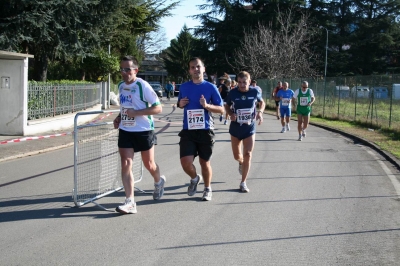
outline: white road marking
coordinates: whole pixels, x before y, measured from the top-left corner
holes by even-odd
[[[381,160],[375,153],[369,150],[366,151],[373,156],[375,160],[379,163],[381,167],[385,172],[391,181],[395,189],[397,196],[398,199],[400,199],[400,183],[392,172]]]

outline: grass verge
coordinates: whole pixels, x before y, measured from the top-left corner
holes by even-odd
[[[378,146],[382,149],[392,154],[397,158],[400,159],[400,132],[394,130],[388,129],[383,129],[369,128],[368,126],[361,123],[335,120],[332,120],[316,117],[311,118],[312,123],[323,125],[343,131],[350,134],[364,139],[368,141],[373,143]]]
[[[314,124],[321,125],[336,129],[361,138],[368,141],[373,143],[378,146],[383,150],[390,153],[398,159],[400,159],[400,132],[396,130],[389,129],[371,128],[367,125],[362,123],[356,122],[345,121],[329,119],[317,117],[311,117],[311,122]],[[268,110],[266,113],[275,114],[274,112]],[[293,118],[296,118],[296,113],[292,114]]]

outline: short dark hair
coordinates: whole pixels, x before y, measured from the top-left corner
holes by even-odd
[[[189,69],[190,67],[190,62],[197,60],[198,60],[202,63],[203,67],[204,65],[205,67],[204,62],[200,57],[193,57],[189,59],[188,64]]]
[[[131,61],[134,66],[137,67],[139,66],[138,63],[137,59],[133,56],[129,55],[124,56],[121,60],[122,61]]]
[[[251,80],[251,83],[257,83],[257,81],[255,80]]]
[[[249,73],[245,71],[242,71],[238,73],[237,78],[242,78],[240,79],[247,77],[245,78],[250,79],[250,74]]]

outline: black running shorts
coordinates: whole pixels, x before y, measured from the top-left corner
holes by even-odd
[[[145,151],[149,150],[150,149],[155,145],[157,144],[157,138],[154,132],[154,130],[138,132],[130,132],[120,129],[119,128],[118,147],[121,148],[133,148],[134,152]]]
[[[188,130],[184,129],[178,134],[181,138],[179,143],[180,147],[180,158],[193,155],[195,158],[197,155],[202,159],[208,161],[211,159],[214,143],[214,139],[215,135],[213,130]]]

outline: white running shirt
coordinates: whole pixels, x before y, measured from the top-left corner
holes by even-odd
[[[130,108],[137,110],[141,110],[153,106],[161,105],[158,97],[148,82],[138,77],[132,84],[127,84],[124,82],[119,83],[118,87],[119,93],[120,104],[121,120],[119,128],[129,132],[138,132],[154,130],[154,121],[152,115],[138,116],[133,118],[129,118],[126,114],[126,111]]]

